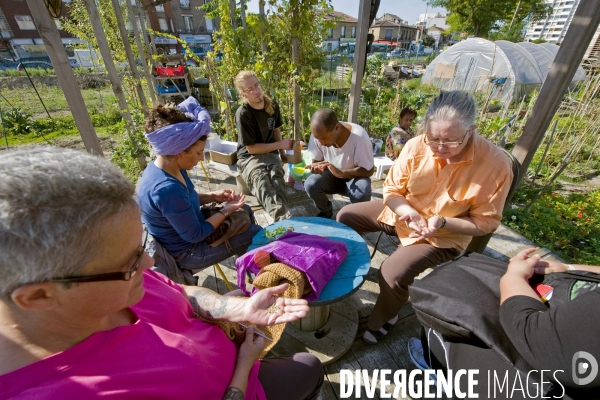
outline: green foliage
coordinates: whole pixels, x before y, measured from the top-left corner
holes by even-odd
[[[8,68],[0,71],[0,77],[6,76],[7,77],[17,77],[22,76],[24,77],[28,75],[32,77],[41,76],[48,76],[55,75],[54,69],[50,68],[44,69],[46,68],[30,68],[26,67],[28,71],[22,70],[20,71],[15,68]]]
[[[266,2],[268,15],[263,21],[257,14],[247,14],[245,31],[239,21],[239,9],[235,10],[235,29],[232,25],[228,0],[214,0],[203,7],[211,18],[220,18],[220,28],[215,35],[217,39],[214,44],[215,50],[223,53],[224,57],[216,71],[217,79],[210,79],[213,92],[223,91],[215,89],[215,83],[233,86],[233,79],[239,71],[247,69],[255,71],[261,82],[265,91],[273,95],[279,103],[284,121],[290,127],[293,123],[293,83],[297,82],[302,92],[301,97],[305,99],[314,87],[315,79],[320,76],[320,69],[325,60],[325,55],[320,46],[329,28],[333,23],[324,20],[326,13],[332,10],[329,0],[314,0],[304,1],[294,0],[280,1],[270,0]],[[299,38],[299,57],[297,61],[292,60],[292,37]],[[266,51],[261,50],[261,37],[265,41]]]
[[[600,265],[600,216],[600,189],[588,194],[573,193],[566,196],[562,196],[555,192],[542,196],[527,212],[522,207],[514,205],[505,212],[503,223],[517,231],[537,244],[549,249],[568,262],[595,265]],[[521,188],[517,193],[516,199],[525,202],[534,194]]]
[[[109,132],[119,140],[119,144],[112,150],[111,157],[111,161],[123,170],[124,174],[128,177],[135,183],[139,177],[141,172],[138,162],[138,156],[147,157],[150,155],[148,142],[141,131],[137,131],[133,133],[127,131],[124,120],[109,128]],[[140,121],[137,121],[139,126]]]
[[[1,110],[2,125],[6,131],[9,135],[26,135],[32,132],[34,122],[31,114],[24,112],[19,108],[14,108],[10,110]]]
[[[447,21],[450,26],[450,31],[455,31],[464,32],[479,37],[488,37],[491,31],[499,29],[504,22],[510,24],[518,4],[520,5],[514,21],[519,22],[527,20],[537,21],[549,13],[552,9],[542,0],[498,0],[494,1],[484,0],[430,0],[428,3],[433,6],[439,7],[443,7],[451,13]]]
[[[381,52],[367,58],[366,63],[365,74],[365,78],[370,81],[371,84],[375,84],[379,82],[382,78],[381,71],[382,66],[385,61]]]
[[[515,21],[512,26],[508,23],[503,23],[498,31],[490,32],[489,39],[492,40],[505,40],[510,41],[515,43],[523,41],[524,35],[523,36],[525,26],[528,24],[528,21]]]
[[[478,125],[478,133],[487,138],[493,135],[499,130],[503,128],[509,120],[509,117],[496,116],[489,118],[485,118],[480,121]]]
[[[422,36],[423,44],[425,47],[429,47],[433,46],[435,42],[435,38],[428,34],[426,34]]]

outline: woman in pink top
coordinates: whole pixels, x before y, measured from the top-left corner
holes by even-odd
[[[264,346],[263,338],[248,329],[244,342],[238,349],[217,325],[206,321],[223,320],[268,325],[292,321],[305,315],[308,309],[306,301],[278,297],[286,285],[263,290],[249,299],[222,296],[202,287],[181,286],[152,271],[153,259],[143,251],[145,238],[132,184],[108,161],[77,151],[49,147],[10,152],[0,155],[0,325],[0,399],[89,399],[100,398],[123,399],[291,399],[316,398],[323,379],[322,365],[314,356],[304,353],[262,360],[256,360]]]

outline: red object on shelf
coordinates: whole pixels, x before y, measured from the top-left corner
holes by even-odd
[[[156,70],[157,76],[165,77],[174,76],[184,76],[184,66],[170,67],[166,67],[156,66]]]

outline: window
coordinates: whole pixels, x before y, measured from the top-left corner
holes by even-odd
[[[190,9],[190,0],[180,0],[180,8],[185,9]]]
[[[164,5],[157,5],[155,8],[156,12],[164,13]]]
[[[391,39],[392,37],[392,33],[393,29],[389,28],[386,28],[385,31],[385,39]]]
[[[328,31],[328,36],[329,38],[333,37],[333,28],[329,28]]]
[[[162,31],[166,31],[170,30],[168,28],[167,20],[164,18],[158,18],[158,20],[161,32]]]
[[[15,18],[18,25],[21,30],[34,30],[36,29],[35,25],[31,16],[27,15],[23,16],[19,15],[15,15]]]
[[[346,37],[346,26],[341,26],[341,37],[344,38]]]
[[[188,32],[193,32],[193,27],[192,16],[190,15],[182,15],[183,19],[184,19],[185,29]]]
[[[356,38],[356,28],[354,25],[351,30],[351,36],[352,38]]]

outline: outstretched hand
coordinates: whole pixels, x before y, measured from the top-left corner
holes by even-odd
[[[235,195],[234,195],[231,200],[227,202],[224,206],[224,209],[228,214],[244,206],[245,202],[245,194],[243,193],[239,193]]]
[[[261,290],[246,301],[244,305],[244,316],[243,320],[258,325],[271,325],[294,321],[305,316],[309,309],[307,301],[303,299],[294,299],[279,297],[276,296],[286,291],[289,286],[287,283],[274,287],[268,288]]]

